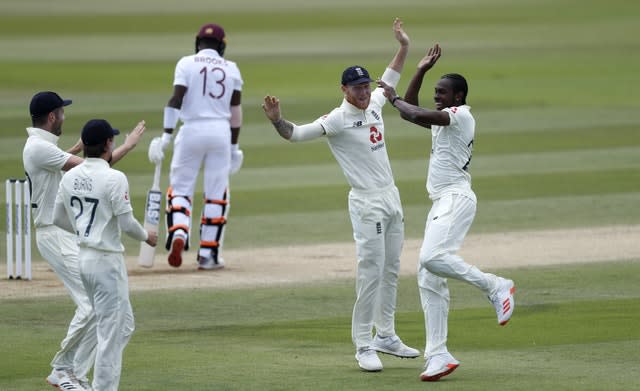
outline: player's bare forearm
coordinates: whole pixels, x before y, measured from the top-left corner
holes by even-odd
[[[421,88],[424,76],[426,72],[418,69],[412,78],[408,86],[404,96],[404,100],[408,103],[417,106],[419,105],[419,92]]]
[[[284,139],[288,140],[292,137],[294,126],[294,124],[282,118],[280,108],[280,103],[278,97],[268,95],[264,97],[264,102],[262,106],[266,116],[270,120],[277,131]]]
[[[240,131],[240,128],[231,128],[231,143],[234,144],[238,144]]]
[[[395,101],[394,105],[398,110],[402,118],[408,121],[423,127],[429,128],[433,125],[447,126],[450,122],[449,116],[447,112],[422,108],[407,102],[401,99]]]
[[[293,133],[294,125],[294,124],[282,118],[272,122],[273,126],[274,126],[280,136],[287,140],[291,139]]]

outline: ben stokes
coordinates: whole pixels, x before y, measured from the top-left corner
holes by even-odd
[[[341,106],[310,124],[296,125],[282,118],[278,99],[273,96],[266,96],[262,107],[281,137],[293,142],[310,140],[325,136],[332,152],[343,171],[351,188],[349,195],[349,210],[356,247],[357,264],[356,277],[356,301],[354,305],[352,319],[352,339],[356,349],[355,357],[361,370],[372,372],[380,371],[384,368],[376,352],[407,358],[419,357],[419,351],[405,345],[396,334],[394,320],[400,258],[404,237],[404,217],[398,190],[394,182],[384,138],[385,131],[382,116],[382,107],[386,102],[381,88],[371,92],[371,81],[368,71],[360,66],[351,66],[344,70],[341,81],[344,98]],[[392,85],[397,85],[408,52],[409,38],[402,28],[402,22],[397,18],[393,25],[393,30],[400,47],[381,78]],[[371,337],[375,326],[376,336]]]

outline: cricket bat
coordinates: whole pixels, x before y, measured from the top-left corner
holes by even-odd
[[[158,232],[160,219],[161,207],[162,193],[160,190],[160,180],[162,164],[158,163],[155,167],[155,171],[152,186],[148,192],[145,207],[144,228],[150,230]],[[146,242],[141,242],[140,252],[138,259],[138,265],[148,268],[153,267],[155,252],[155,247],[149,246]]]

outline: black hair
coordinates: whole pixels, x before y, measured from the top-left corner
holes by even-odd
[[[466,99],[468,92],[468,85],[466,79],[462,75],[455,73],[449,73],[451,74],[446,74],[441,77],[441,79],[447,79],[451,80],[454,94],[458,92],[462,92],[463,94],[462,100],[461,104],[466,104]]]
[[[107,140],[105,140],[105,141],[99,144],[91,145],[83,145],[84,156],[88,158],[99,158],[105,152]]]
[[[38,116],[36,117],[32,117],[32,125],[33,127],[37,127],[39,128],[46,124],[47,122],[48,112],[47,114]]]
[[[35,127],[41,127],[47,123],[49,114],[52,112],[56,115],[56,119],[58,116],[58,110],[61,108],[56,108],[50,112],[36,116],[32,116],[32,126]]]
[[[203,48],[210,48],[216,50],[220,56],[223,56],[226,45],[224,42],[214,38],[208,37],[204,37],[200,38],[196,38],[196,54],[199,46]]]

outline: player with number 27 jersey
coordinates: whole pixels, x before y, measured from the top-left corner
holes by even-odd
[[[132,211],[128,190],[128,181],[123,173],[109,167],[109,163],[102,159],[96,158],[88,158],[84,163],[72,169],[62,178],[58,198],[62,200],[68,200],[70,208],[67,213],[77,232],[78,247],[87,247],[102,251],[115,252],[124,252],[117,216],[127,213]]]

